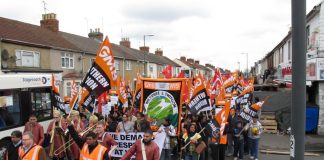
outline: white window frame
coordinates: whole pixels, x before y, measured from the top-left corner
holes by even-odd
[[[132,70],[131,61],[127,60],[125,61],[126,65],[126,68],[125,66],[126,70]]]
[[[70,69],[74,69],[74,54],[66,52],[61,52],[61,67],[63,68]],[[63,61],[62,61],[64,58],[64,62],[66,60],[68,60],[68,64],[65,64],[63,67]],[[72,59],[72,63],[71,62]],[[72,66],[70,65],[72,64]]]
[[[35,51],[31,51],[18,49],[16,51],[15,49],[15,54],[17,58],[16,61],[16,66],[23,67],[40,67],[40,52]],[[31,54],[32,57],[33,55],[33,64],[31,65],[24,65],[22,62],[22,57],[23,59],[22,55],[25,54]]]

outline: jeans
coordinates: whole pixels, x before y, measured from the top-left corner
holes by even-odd
[[[185,158],[184,160],[198,160],[198,154],[194,153],[191,155],[187,155],[186,153]]]
[[[249,139],[250,144],[249,142],[250,146],[250,155],[254,157],[254,158],[258,158],[258,152],[259,138],[254,139],[250,138]]]
[[[233,139],[234,139],[232,135],[230,134],[228,134],[227,139],[228,144],[227,145],[227,154],[232,155],[233,153]]]
[[[214,160],[225,160],[225,153],[226,145],[224,144],[217,144],[219,145],[213,144],[209,144],[209,146],[211,149],[211,158]]]
[[[161,155],[160,160],[171,160],[171,149],[162,149],[162,151]]]
[[[243,159],[244,147],[244,139],[234,138],[234,152],[233,156],[235,157],[239,157],[240,158],[238,159]],[[239,156],[238,155],[239,153]]]

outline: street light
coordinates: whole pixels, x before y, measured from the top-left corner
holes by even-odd
[[[144,77],[146,77],[146,71],[145,62],[146,64],[145,54],[146,54],[144,50]],[[145,40],[146,38],[144,37],[151,37],[155,35],[145,35],[143,36],[144,38],[144,48],[145,46]]]
[[[238,69],[240,73],[240,62],[238,60],[237,64],[238,62]]]
[[[246,74],[246,78],[248,78],[248,53],[240,53],[242,54],[246,54],[247,65]]]

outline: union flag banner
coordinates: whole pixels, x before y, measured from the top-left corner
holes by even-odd
[[[251,103],[252,99],[252,93],[254,89],[254,88],[253,84],[249,84],[251,85],[246,86],[242,92],[238,97],[236,101],[237,101],[238,105],[239,104],[245,105],[248,104],[249,100]]]
[[[197,78],[196,76],[194,83],[194,87],[193,94],[188,105],[189,110],[191,114],[195,115],[200,113],[202,111],[212,110],[211,105],[210,98],[208,94],[208,92],[205,86],[203,77],[199,74]]]
[[[144,78],[142,85],[143,85],[142,100],[140,111],[144,113],[150,119],[157,119],[157,126],[160,126],[163,122],[166,117],[170,118],[171,124],[176,127],[179,134],[180,128],[180,123],[181,117],[182,105],[181,100],[183,79],[152,79]]]
[[[101,46],[97,54],[94,62],[90,68],[82,83],[81,82],[81,86],[85,88],[96,97],[100,96],[103,92],[108,91],[112,86],[116,86],[117,82],[117,73],[115,69],[114,60],[112,49],[111,45],[108,39],[108,37],[107,36],[101,45]]]
[[[54,107],[58,109],[66,114],[64,104],[64,102],[60,96],[58,88],[55,84],[55,81],[54,74],[52,74],[52,88],[53,94],[52,96]]]
[[[78,95],[77,84],[76,85],[75,80],[72,81],[71,93],[70,98],[71,96],[71,101],[69,105],[70,105],[70,109],[72,110],[72,109],[76,110],[78,109],[77,105],[78,107],[77,103],[78,99]]]
[[[212,80],[211,85],[211,99],[215,99],[213,98],[217,97],[215,96],[219,94],[219,89],[223,84],[223,79],[221,75],[220,70],[221,69],[217,68],[215,70],[215,74]]]
[[[224,135],[225,128],[227,121],[228,116],[229,114],[231,102],[227,100],[225,103],[225,106],[221,109],[222,110],[218,112],[215,117],[216,120],[220,126],[220,142],[218,143],[222,144],[226,144],[227,142],[227,137],[225,133]]]
[[[257,115],[257,112],[260,111],[260,110],[265,102],[266,102],[269,97],[268,95],[263,101],[258,102],[251,105],[245,105],[245,106],[242,110],[239,115],[242,119],[248,122],[250,122],[255,115]]]
[[[128,101],[127,97],[126,88],[125,81],[123,81],[120,77],[117,82],[117,91],[119,103],[124,107],[128,107]]]
[[[135,92],[133,98],[133,106],[139,107],[141,104],[142,87],[142,82],[141,77],[139,73],[137,73],[137,77],[136,81]]]
[[[234,94],[235,88],[235,83],[237,83],[238,72],[233,73],[226,81],[225,80],[223,84],[225,95],[225,97],[228,98],[232,97],[233,92]]]
[[[94,105],[95,99],[89,92],[86,88],[82,88],[81,91],[81,95],[79,103],[79,106],[82,107],[92,113]]]

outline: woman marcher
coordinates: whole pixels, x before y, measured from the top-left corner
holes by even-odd
[[[124,114],[122,117],[122,121],[118,123],[117,130],[119,132],[125,132],[127,134],[134,131],[134,122],[128,120],[130,119],[128,118],[127,114]]]
[[[198,160],[199,158],[199,156],[197,152],[196,153],[196,148],[201,141],[202,141],[201,136],[198,132],[197,134],[197,126],[195,124],[191,124],[189,130],[188,134],[183,135],[183,137],[185,144],[189,143],[189,145],[184,148],[185,152],[185,160]]]
[[[247,126],[249,139],[250,149],[250,159],[258,160],[258,148],[260,136],[262,132],[263,128],[261,124],[258,120],[258,115],[255,115],[252,119],[252,120]]]
[[[169,118],[165,118],[163,124],[160,126],[158,131],[159,133],[164,132],[166,133],[166,135],[162,151],[160,160],[170,160],[171,158],[171,149],[172,149],[170,145],[171,136],[176,136],[175,129],[171,124],[171,120]]]

